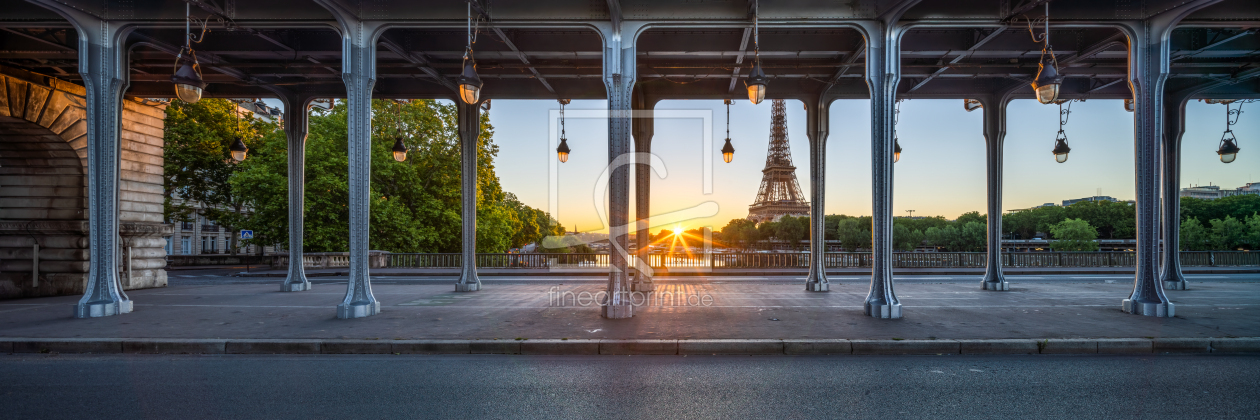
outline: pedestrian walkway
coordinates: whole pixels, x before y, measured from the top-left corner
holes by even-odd
[[[758,276],[807,275],[806,268],[793,269],[781,268],[746,269],[716,268],[711,270],[682,269],[670,270],[657,268],[655,275],[659,277],[702,276]],[[510,268],[478,268],[479,276],[548,276],[565,275],[588,276],[608,276],[608,267],[583,269]],[[1095,275],[1099,274],[1122,275],[1134,275],[1134,267],[1022,267],[1004,269],[1004,273],[1011,275],[1045,275],[1068,274]],[[376,277],[452,276],[460,274],[458,268],[378,268],[370,270],[370,275]],[[898,268],[894,270],[896,275],[984,275],[985,268],[956,268],[944,267],[934,268],[920,267],[916,268]],[[1225,274],[1260,273],[1260,267],[1183,267],[1184,274]],[[239,270],[242,277],[286,277],[289,270],[253,267],[246,272],[247,266],[231,266]],[[348,275],[349,268],[305,269],[307,277],[344,276]],[[827,270],[827,275],[870,275],[870,268],[832,268]],[[220,265],[219,267],[197,267],[195,269],[228,268]],[[179,275],[179,269],[170,274]]]
[[[75,296],[0,301],[0,337],[61,338],[225,338],[260,339],[684,339],[966,339],[1152,337],[1260,337],[1260,283],[1193,283],[1191,290],[1168,292],[1178,316],[1171,318],[1135,316],[1120,311],[1121,301],[1133,288],[1127,283],[1014,283],[1010,292],[981,291],[974,283],[900,284],[896,289],[904,308],[904,319],[883,321],[862,315],[867,286],[836,283],[828,293],[806,293],[801,285],[764,282],[661,282],[656,293],[632,297],[639,306],[630,320],[601,319],[596,301],[604,287],[588,282],[566,284],[561,280],[528,284],[494,284],[474,293],[455,293],[451,284],[382,284],[372,287],[383,308],[380,315],[346,321],[335,318],[335,306],[343,299],[346,283],[318,284],[309,292],[279,293],[279,284],[251,284],[176,286],[127,292],[136,305],[133,314],[79,320],[71,317]]]

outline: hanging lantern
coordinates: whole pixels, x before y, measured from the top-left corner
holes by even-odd
[[[392,154],[394,159],[398,162],[402,162],[406,160],[407,156],[407,149],[402,137],[398,136],[392,148]]]
[[[765,99],[767,84],[767,78],[759,63],[758,58],[749,74],[747,82],[748,96],[750,100],[753,104],[759,104]]]
[[[1236,156],[1240,149],[1237,145],[1236,141],[1231,130],[1230,132],[1226,132],[1229,138],[1222,137],[1221,144],[1217,152],[1220,157],[1221,162],[1226,163],[1232,163],[1236,158]]]
[[[1053,56],[1048,59],[1044,59],[1039,65],[1040,69],[1036,78],[1031,85],[1035,91],[1037,100],[1043,104],[1051,104],[1058,100],[1062,79],[1052,62]]]
[[[895,138],[894,141],[894,163],[898,162],[900,157],[901,152],[902,154],[902,149],[900,145],[899,144],[899,140]]]
[[[170,79],[175,86],[175,96],[186,103],[195,103],[200,100],[204,89],[207,85],[201,74],[195,52],[191,47],[194,38],[191,32],[191,24],[193,20],[190,15],[190,4],[186,4],[186,20],[185,43],[176,58],[176,70]],[[200,43],[207,31],[203,21],[202,33],[196,42]]]
[[[559,161],[563,163],[567,162],[570,151],[571,151],[567,144],[567,139],[562,137],[559,145],[556,149]]]
[[[246,159],[247,155],[248,149],[241,138],[237,137],[234,142],[230,145],[229,150],[232,158],[235,162],[239,163]]]
[[[458,80],[460,98],[467,104],[476,104],[479,100],[479,95],[483,84],[475,69],[475,61],[471,55],[471,49],[470,54],[465,57],[463,70]]]
[[[735,150],[731,142],[731,138],[726,138],[725,143],[721,150],[724,162],[728,163],[732,162]]]
[[[1029,24],[1029,30],[1035,42],[1043,42],[1043,46],[1038,73],[1031,85],[1035,92],[1037,100],[1043,104],[1051,104],[1058,100],[1062,78],[1057,68],[1057,61],[1049,41],[1049,2],[1045,2],[1044,32],[1041,37],[1037,37],[1032,31],[1032,23]]]
[[[1063,131],[1059,131],[1060,137],[1056,139],[1056,144],[1052,152],[1055,156],[1056,162],[1063,163],[1068,160],[1068,155],[1071,150],[1067,143],[1067,139]]]

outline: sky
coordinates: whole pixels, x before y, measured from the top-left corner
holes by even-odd
[[[1019,99],[1010,104],[1004,154],[1004,211],[1100,194],[1123,200],[1134,199],[1133,114],[1125,111],[1121,100],[1093,100],[1072,103],[1070,117],[1064,129],[1072,149],[1068,162],[1058,165],[1051,152],[1058,127],[1058,107]],[[730,133],[736,151],[733,163],[722,163],[718,150],[725,139],[725,108],[721,101],[676,100],[657,103],[658,115],[674,110],[711,111],[713,185],[711,194],[705,194],[702,178],[704,118],[657,118],[651,150],[666,164],[667,176],[651,181],[652,214],[668,214],[709,202],[716,203],[716,215],[675,222],[671,218],[665,226],[722,228],[730,219],[746,217],[759,187],[769,139],[771,103],[735,102],[730,109]],[[565,129],[572,154],[551,178],[548,161],[556,159],[548,119],[558,108],[556,101],[495,101],[489,113],[500,151],[495,167],[504,188],[529,205],[548,210],[570,230],[588,231],[604,229],[595,200],[595,182],[608,162],[606,118],[576,118],[569,111]],[[897,133],[904,151],[894,170],[894,215],[941,216],[952,219],[968,211],[986,212],[985,148],[982,133],[983,109],[967,113],[961,100],[903,100]],[[1183,143],[1182,186],[1215,184],[1233,189],[1260,176],[1260,150],[1253,139],[1260,138],[1260,104],[1249,104],[1234,130],[1243,150],[1234,164],[1222,164],[1215,152],[1224,127],[1224,106],[1193,102],[1187,106],[1187,125]],[[832,105],[826,155],[825,209],[827,214],[871,215],[871,144],[868,100],[841,100]],[[801,190],[809,196],[808,151],[803,103],[787,101],[789,140]],[[605,110],[606,101],[574,101],[566,110]],[[549,210],[548,180],[557,180],[558,208]]]
[[[721,101],[673,100],[657,103],[657,115],[706,115],[711,137],[704,138],[705,117],[657,118],[651,150],[664,162],[665,177],[652,179],[651,197],[654,231],[660,228],[710,226],[718,230],[732,219],[746,217],[760,184],[769,139],[771,100],[755,106],[748,101],[736,101],[730,108],[730,136],[736,151],[733,163],[723,163],[719,151],[726,137],[725,108]],[[1135,196],[1134,171],[1133,113],[1125,111],[1121,100],[1091,100],[1073,103],[1065,131],[1072,150],[1067,163],[1057,164],[1051,152],[1058,127],[1058,106],[1017,99],[1009,105],[1004,154],[1004,211],[1100,194],[1130,201]],[[597,201],[607,202],[594,188],[608,162],[605,100],[574,101],[567,108],[566,133],[572,152],[567,163],[554,163],[557,135],[553,130],[558,103],[551,100],[495,100],[489,114],[499,152],[494,164],[504,190],[515,194],[525,204],[551,212],[570,232],[606,230]],[[903,152],[894,169],[894,215],[943,216],[951,220],[968,211],[986,212],[985,152],[982,131],[983,109],[967,113],[961,100],[906,100],[901,102],[898,133]],[[1182,143],[1182,187],[1213,184],[1232,189],[1260,179],[1260,103],[1246,104],[1234,131],[1242,150],[1235,162],[1223,165],[1215,152],[1224,128],[1225,106],[1193,102],[1187,105],[1186,130]],[[869,100],[840,100],[832,104],[826,154],[825,210],[827,214],[871,215],[871,147]],[[793,100],[786,103],[789,141],[802,193],[809,197],[808,152],[803,103]],[[705,160],[712,158],[712,188],[707,193],[702,174]],[[548,184],[554,181],[558,192],[553,209]],[[704,155],[703,142],[711,142],[711,156]]]

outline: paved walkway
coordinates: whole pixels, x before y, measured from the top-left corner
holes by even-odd
[[[591,300],[603,287],[590,283],[494,284],[477,293],[454,293],[450,284],[432,285],[377,284],[373,288],[382,305],[381,315],[355,320],[335,319],[335,307],[344,296],[345,284],[317,284],[312,292],[278,293],[278,284],[250,284],[179,286],[128,292],[135,303],[135,313],[96,319],[71,319],[75,296],[0,301],[0,337],[61,338],[209,338],[414,339],[713,339],[736,338],[759,339],[957,339],[1163,337],[1260,337],[1260,283],[1194,283],[1190,291],[1169,292],[1178,314],[1173,319],[1135,316],[1120,312],[1120,302],[1133,286],[1123,283],[1014,284],[1010,292],[979,291],[973,282],[940,284],[900,284],[896,290],[904,306],[904,320],[878,320],[863,315],[862,303],[868,287],[860,283],[834,283],[830,293],[807,293],[797,284],[662,281],[660,290],[628,320],[604,320]]]
[[[721,275],[728,276],[752,276],[807,275],[807,269],[768,268],[764,269],[739,269],[717,268],[710,270],[684,269],[667,270],[659,268],[655,273],[660,277],[699,276]],[[482,276],[546,276],[565,275],[588,276],[607,276],[608,268],[568,269],[511,268],[505,269],[481,268],[477,272]],[[1011,275],[1098,274],[1134,274],[1134,267],[1022,267],[1003,269],[1004,273]],[[450,276],[459,274],[459,268],[378,268],[369,270],[372,276]],[[916,268],[898,268],[894,270],[896,275],[984,275],[985,268],[922,267]],[[1249,266],[1245,267],[1183,267],[1184,274],[1221,274],[1260,273],[1260,267]],[[248,267],[241,265],[231,267],[240,271],[242,277],[287,277],[287,269],[272,269],[268,267]],[[348,275],[349,268],[306,269],[307,277],[342,276]],[[827,275],[870,275],[871,268],[829,268]],[[229,267],[219,266],[215,267],[186,267],[173,269],[173,274],[185,270],[202,270]]]

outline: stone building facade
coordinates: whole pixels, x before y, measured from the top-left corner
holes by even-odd
[[[89,265],[87,208],[85,88],[52,77],[0,66],[0,298],[83,294]],[[167,284],[165,238],[172,234],[172,226],[163,223],[163,142],[164,104],[129,97],[123,101],[119,211],[121,244],[119,278],[123,289],[162,287]]]

